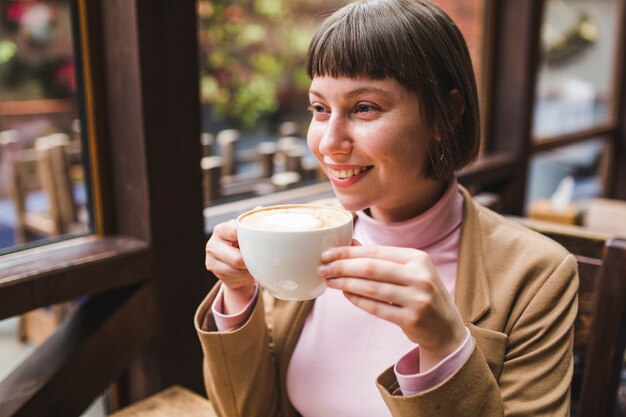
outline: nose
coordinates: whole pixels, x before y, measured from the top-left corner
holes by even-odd
[[[319,150],[321,154],[328,155],[349,154],[352,150],[353,145],[351,136],[350,134],[348,121],[341,117],[341,115],[333,114],[325,125],[323,131],[319,145]]]

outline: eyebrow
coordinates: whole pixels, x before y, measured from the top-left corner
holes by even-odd
[[[375,87],[368,86],[370,87],[360,87],[350,91],[344,96],[347,98],[352,98],[361,94],[370,92],[374,93],[378,93],[388,97],[392,95],[392,93],[386,90]],[[322,94],[314,90],[309,90],[309,93],[319,97],[323,99],[325,98]]]

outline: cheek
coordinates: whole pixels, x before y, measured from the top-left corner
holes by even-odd
[[[421,178],[425,177],[425,166],[427,155],[424,138],[414,135],[409,135],[397,136],[393,147],[385,149],[381,153],[387,161],[396,161],[392,165],[394,170],[400,171],[408,178]]]
[[[318,160],[321,157],[319,149],[320,140],[321,136],[316,130],[312,124],[308,129],[307,136],[307,146],[315,156]]]

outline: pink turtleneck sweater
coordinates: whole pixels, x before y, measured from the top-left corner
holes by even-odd
[[[402,393],[408,395],[424,391],[444,381],[459,368],[470,354],[474,343],[468,332],[465,341],[451,354],[427,372],[419,373],[419,346],[408,340],[399,327],[369,314],[352,305],[338,290],[330,289],[317,299],[306,322],[290,362],[287,377],[287,391],[291,402],[303,417],[325,417],[329,416],[356,417],[382,417],[391,415],[375,386],[376,377],[392,364]],[[449,293],[454,295],[463,200],[454,181],[440,200],[428,211],[406,222],[385,224],[373,219],[363,212],[358,212],[353,237],[363,245],[378,245],[417,248],[428,253]],[[254,307],[252,301],[239,314],[221,315],[221,290],[212,307],[218,329],[225,330],[237,327],[245,321]]]

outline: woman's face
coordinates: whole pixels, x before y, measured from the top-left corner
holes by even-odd
[[[419,98],[393,79],[376,80],[365,78],[334,78],[325,76],[313,78],[309,93],[310,106],[313,114],[307,137],[308,145],[317,158],[332,184],[337,197],[344,207],[353,211],[369,208],[373,217],[386,222],[396,222],[406,220],[426,210],[439,198],[443,191],[443,184],[424,176],[428,144],[431,139],[421,117]]]

